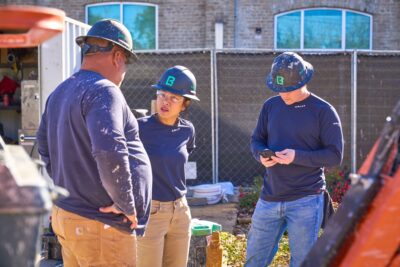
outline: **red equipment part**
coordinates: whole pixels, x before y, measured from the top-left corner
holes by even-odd
[[[34,47],[39,45],[46,40],[62,32],[64,28],[65,12],[58,9],[32,6],[26,6],[10,5],[8,6],[0,6],[0,48],[9,48]]]
[[[393,111],[392,115],[388,118],[379,138],[360,169],[357,175],[353,175],[352,185],[345,197],[338,210],[328,222],[323,234],[317,241],[302,264],[303,267],[308,266],[312,267],[317,266],[363,267],[376,266],[399,267],[400,263],[400,153],[400,100]]]
[[[1,81],[0,82],[0,95],[7,94],[13,94],[16,90],[19,85],[17,82],[11,79],[7,76],[5,75]]]

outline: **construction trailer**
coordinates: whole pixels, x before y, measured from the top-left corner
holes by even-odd
[[[74,43],[77,36],[86,34],[90,26],[70,18],[66,17],[64,31],[60,34],[48,40],[36,47],[22,48],[0,48],[0,81],[5,79],[10,83],[3,85],[8,87],[14,82],[20,86],[14,92],[2,95],[0,102],[0,133],[6,143],[21,144],[33,158],[39,158],[34,147],[36,132],[38,128],[41,115],[43,113],[46,101],[49,95],[56,87],[59,84],[80,68],[81,60],[80,48]],[[3,91],[1,87],[3,83],[0,82],[0,92]]]

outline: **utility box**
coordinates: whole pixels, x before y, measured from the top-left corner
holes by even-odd
[[[35,135],[37,130],[39,126],[40,116],[40,89],[39,84],[37,80],[25,80],[21,82],[21,129],[18,130],[20,142],[31,157],[35,158],[39,157],[37,153],[34,148]]]
[[[21,111],[23,115],[21,124],[23,129],[36,129],[39,127],[40,113],[40,89],[39,84],[37,80],[25,80],[21,82]]]

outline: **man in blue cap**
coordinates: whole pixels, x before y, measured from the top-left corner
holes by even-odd
[[[279,242],[284,232],[288,231],[291,256],[290,266],[299,266],[318,237],[323,215],[323,193],[325,189],[324,167],[339,165],[342,159],[343,145],[343,139],[341,123],[336,111],[332,105],[308,91],[307,86],[313,75],[313,67],[296,53],[286,52],[276,57],[266,81],[268,87],[279,95],[267,99],[261,110],[257,125],[251,137],[251,150],[256,160],[266,167],[262,191],[254,212],[248,241],[246,266],[268,266],[272,261],[278,249]]]
[[[142,143],[139,138],[138,123],[131,112],[119,87],[123,81],[129,61],[134,57],[132,38],[127,28],[116,20],[101,20],[93,25],[86,36],[77,37],[76,42],[81,48],[84,56],[81,69],[57,87],[48,98],[37,135],[39,153],[46,164],[48,173],[56,185],[66,188],[70,193],[69,197],[56,201],[52,213],[52,226],[61,244],[64,266],[136,266],[136,235],[143,235],[150,211],[152,176],[150,161]]]

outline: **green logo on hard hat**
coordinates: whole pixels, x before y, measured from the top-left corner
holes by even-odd
[[[118,38],[125,41],[125,35],[120,32],[118,32]]]
[[[278,76],[280,75],[276,76],[276,84],[280,85],[284,85],[284,77],[282,76]]]
[[[166,81],[166,85],[171,86],[173,86],[174,83],[176,78],[173,76],[168,76]]]
[[[193,84],[190,86],[190,87],[192,91],[195,91],[196,89]]]

